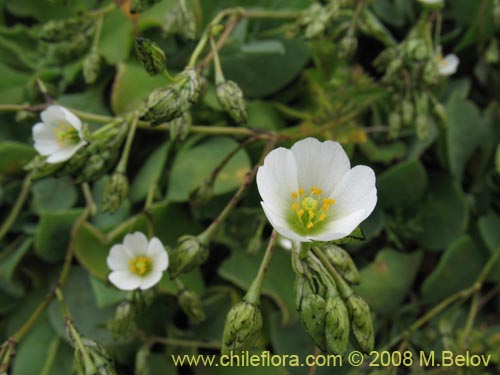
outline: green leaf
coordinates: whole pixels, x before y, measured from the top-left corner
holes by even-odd
[[[0,175],[5,175],[18,174],[23,172],[24,165],[28,163],[36,154],[36,152],[33,147],[19,142],[8,141],[0,143]]]
[[[478,250],[473,240],[467,234],[454,241],[446,250],[442,256],[436,268],[425,280],[422,286],[421,291],[423,300],[427,303],[432,304],[436,303],[454,293],[471,286],[481,271],[485,263],[484,258]]]
[[[51,19],[69,17],[90,7],[96,4],[91,0],[77,0],[69,2],[54,2],[34,0],[6,0],[6,8],[12,13],[18,16],[25,17],[31,17],[44,22]]]
[[[78,198],[78,193],[76,188],[70,178],[66,177],[60,178],[48,178],[35,182],[32,189],[34,203],[36,211],[40,213],[43,211],[61,211],[66,210],[74,206]]]
[[[246,96],[251,97],[261,97],[269,95],[281,89],[293,80],[300,72],[308,61],[310,53],[306,43],[298,39],[281,40],[285,53],[280,50],[279,53],[242,53],[240,49],[230,51],[229,48],[221,50],[221,61],[225,77],[238,83]]]
[[[360,271],[361,281],[360,285],[354,288],[357,293],[366,300],[372,309],[382,314],[388,315],[395,312],[402,302],[409,291],[413,283],[418,272],[423,253],[419,252],[408,254],[401,253],[389,248],[385,248],[378,252],[374,261]]]
[[[72,210],[59,212],[49,211],[42,212],[40,215],[40,220],[38,225],[36,228],[34,244],[35,251],[40,257],[46,261],[51,262],[62,260],[65,256],[70,238],[70,233],[74,222],[77,218],[82,213],[82,209],[74,209]]]
[[[406,155],[406,147],[404,143],[400,142],[393,142],[389,144],[385,145],[378,145],[374,142],[369,139],[367,141],[359,144],[358,146],[363,154],[372,162],[382,163],[386,164],[402,158]]]
[[[419,217],[420,229],[416,231],[414,237],[418,244],[426,249],[433,250],[439,250],[446,247],[466,230],[468,222],[469,212],[466,197],[460,188],[451,178],[442,175],[432,174],[429,179],[432,183],[428,191],[422,201],[417,203],[414,208],[415,212],[415,217]]]
[[[286,50],[284,44],[279,40],[256,40],[258,41],[253,41],[245,44],[241,46],[241,51],[246,54],[269,54],[282,55],[286,54]]]
[[[118,7],[117,8],[105,16],[102,28],[101,35],[98,46],[98,50],[101,56],[103,56],[108,63],[112,64],[116,64],[127,60],[133,41],[133,23]]]
[[[117,114],[125,113],[140,108],[151,91],[155,88],[166,86],[165,81],[149,75],[142,66],[132,63],[119,63],[117,66],[117,72],[113,83],[111,95],[111,106],[114,113]]]
[[[104,345],[111,345],[115,342],[110,331],[106,327],[106,323],[114,317],[114,308],[98,308],[93,292],[90,281],[90,275],[85,270],[77,266],[73,266],[70,271],[68,278],[62,289],[67,308],[81,334],[99,342]],[[64,321],[61,315],[61,308],[59,302],[55,300],[51,304],[48,309],[50,321],[56,332],[66,341],[68,341],[64,326]]]
[[[129,194],[129,198],[132,203],[136,203],[145,199],[148,193],[149,189],[153,187],[158,181],[164,171],[168,153],[170,148],[170,142],[167,142],[158,148],[150,155],[137,174],[130,188]]]
[[[491,210],[489,213],[481,217],[478,222],[478,226],[481,237],[484,242],[489,250],[490,254],[495,254],[495,252],[500,251],[500,216]],[[489,273],[488,280],[495,282],[500,282],[500,263],[498,260],[493,267],[491,272]]]
[[[248,117],[247,126],[251,128],[267,130],[277,130],[284,127],[284,120],[277,110],[270,104],[263,101],[256,101],[249,101],[247,104],[247,111]]]
[[[0,63],[0,104],[10,104],[17,103],[21,102],[24,96],[26,87],[30,78],[30,76],[25,73],[20,72]]]
[[[118,289],[108,283],[107,284],[93,276],[90,276],[90,281],[96,302],[97,307],[102,308],[114,305],[126,299],[127,295],[127,292]]]
[[[296,310],[293,283],[295,279],[295,275],[291,267],[290,253],[276,249],[273,254],[263,286],[262,293],[270,297],[279,307],[282,313],[282,317],[284,324],[288,323],[294,319],[295,311]],[[250,255],[245,252],[241,251],[233,251],[231,255],[222,265],[218,271],[220,276],[247,291],[259,268],[263,253],[261,252],[255,255]]]
[[[427,175],[425,169],[419,160],[409,160],[400,163],[383,172],[377,179],[377,184],[379,200],[379,204],[384,208],[388,209],[401,208],[409,205],[420,200],[427,186]]]
[[[189,193],[199,186],[203,181],[209,177],[213,170],[224,158],[238,146],[237,142],[229,138],[221,137],[212,137],[190,149],[177,155],[172,167],[169,180],[168,193],[168,200],[176,202],[181,202],[189,200]],[[215,182],[214,189],[214,194],[217,195],[228,193],[239,187],[242,183],[246,174],[250,168],[250,161],[248,156],[244,150],[240,150],[225,166],[220,172]]]
[[[52,374],[67,374],[71,373],[73,354],[73,349],[67,344],[55,333],[50,324],[48,319],[47,314],[43,314],[29,333],[21,342],[16,351],[16,356],[12,368],[12,375],[29,375]]]
[[[28,238],[19,246],[9,254],[3,253],[0,259],[0,289],[9,294],[16,297],[21,297],[24,293],[25,289],[24,285],[20,281],[16,280],[14,274],[17,267],[26,253],[30,248],[32,243],[32,239]]]

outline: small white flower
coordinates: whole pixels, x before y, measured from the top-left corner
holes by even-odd
[[[350,234],[373,210],[377,201],[377,191],[375,185],[375,175],[372,169],[366,166],[357,166],[351,169],[348,157],[339,143],[330,141],[321,142],[313,138],[307,138],[294,144],[291,149],[279,148],[272,151],[265,159],[257,174],[257,186],[262,199],[261,204],[268,219],[279,234],[291,240],[303,242],[337,240]]]
[[[162,277],[163,273],[167,268],[169,263],[167,252],[159,239],[154,236],[149,242],[143,233],[139,232],[131,234],[127,234],[124,238],[123,244],[117,244],[112,247],[107,258],[107,263],[112,272],[108,276],[110,282],[120,289],[125,290],[133,290],[139,288],[143,290],[147,289],[158,283]]]
[[[454,54],[449,54],[443,57],[441,52],[441,48],[439,48],[436,57],[438,68],[439,74],[443,76],[449,76],[455,74],[457,70],[460,61],[458,57]]]
[[[83,139],[82,126],[80,119],[64,107],[52,105],[41,113],[41,117],[42,121],[34,125],[32,131],[34,142],[34,148],[42,155],[47,156],[46,163],[58,163],[63,162],[69,159],[82,147],[88,143]]]

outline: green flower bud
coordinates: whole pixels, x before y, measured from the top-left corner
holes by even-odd
[[[104,155],[94,154],[89,157],[86,163],[80,173],[75,180],[76,183],[89,182],[97,179],[102,176],[105,170],[106,161],[103,156]]]
[[[181,99],[184,99],[183,103],[186,103],[183,108],[185,109],[189,108],[190,104],[197,102],[200,95],[203,87],[201,78],[199,74],[196,69],[189,68],[183,71],[179,76],[179,81],[181,84],[179,91]]]
[[[224,110],[238,123],[245,123],[247,119],[246,107],[242,91],[239,87],[235,82],[228,80],[230,81],[225,81],[217,85],[216,95],[219,102]]]
[[[45,162],[46,157],[40,155],[36,155],[30,162],[24,166],[24,169],[31,172],[31,177],[32,181],[34,181],[50,176],[54,175],[63,167],[64,163],[58,163],[54,164]]]
[[[423,79],[426,84],[430,85],[434,85],[438,83],[440,79],[440,77],[438,67],[436,61],[435,61],[431,59],[425,64],[423,74]]]
[[[201,184],[190,193],[190,202],[194,207],[201,206],[209,202],[213,198],[214,192],[214,185],[212,181],[208,180],[204,180]]]
[[[162,73],[165,69],[166,58],[163,51],[157,44],[150,40],[146,38],[141,37],[137,37],[135,41],[135,49],[138,57],[140,61],[148,73],[152,76]]]
[[[398,112],[391,112],[388,119],[389,129],[389,137],[392,138],[397,138],[398,135],[402,125],[401,116]]]
[[[190,321],[194,324],[198,324],[204,321],[206,317],[202,307],[200,299],[198,295],[194,292],[188,289],[184,289],[178,293],[178,302],[180,306],[183,311],[188,317]]]
[[[300,319],[306,331],[321,350],[325,351],[326,347],[325,328],[325,310],[326,304],[324,299],[313,290],[311,283],[305,275],[311,272],[311,270],[307,267],[303,269],[304,275],[297,276],[295,284],[295,300]]]
[[[259,336],[263,325],[261,312],[258,306],[246,301],[242,301],[231,308],[226,317],[222,340],[222,354],[228,354],[231,352],[238,352],[242,350],[247,350],[252,348]]]
[[[184,0],[179,1],[179,7],[178,26],[177,30],[179,34],[186,39],[190,40],[194,40],[196,37],[196,21],[194,13],[190,10],[187,7]]]
[[[416,119],[416,126],[417,136],[420,140],[424,140],[428,138],[430,130],[429,121],[429,119],[424,115],[419,114]]]
[[[191,128],[191,116],[189,112],[185,112],[180,116],[173,120],[168,123],[170,136],[170,139],[175,140],[182,141],[186,139],[190,132]]]
[[[130,12],[133,14],[137,13],[141,13],[149,9],[162,0],[132,0],[131,3],[130,8]]]
[[[433,111],[443,125],[447,125],[448,121],[448,117],[446,109],[442,104],[436,101],[434,102]]]
[[[116,308],[114,318],[110,324],[110,329],[112,333],[114,338],[124,337],[125,338],[129,337],[133,332],[135,326],[135,322],[136,312],[134,307],[131,301],[122,301]]]
[[[500,60],[500,53],[497,39],[493,38],[490,43],[485,52],[485,61],[489,64],[495,64],[499,62]]]
[[[135,368],[134,375],[150,375],[150,370],[148,365],[148,361],[147,361],[150,354],[150,349],[148,345],[145,345],[141,347],[141,349],[136,353],[135,362]]]
[[[178,244],[169,254],[170,263],[169,270],[171,279],[174,279],[184,273],[186,273],[205,262],[209,255],[208,247],[201,243],[196,236],[187,235],[179,238]]]
[[[102,211],[112,213],[116,211],[120,206],[122,202],[128,194],[129,183],[127,178],[123,173],[115,172],[106,182],[103,192],[103,198]]]
[[[101,66],[101,58],[97,50],[93,49],[86,57],[83,62],[83,74],[85,83],[90,84],[94,83],[97,79],[99,75]]]
[[[403,123],[406,125],[413,123],[414,119],[414,107],[412,101],[408,99],[404,99],[401,104],[401,110]]]
[[[38,36],[40,39],[48,43],[56,43],[73,39],[78,34],[87,32],[93,25],[93,19],[82,17],[76,17],[60,20],[52,20],[46,23],[40,28]]]
[[[351,320],[351,327],[355,341],[355,342],[363,352],[368,353],[374,349],[374,332],[369,307],[365,301],[360,297],[356,295],[352,295],[346,300]]]
[[[356,38],[352,35],[347,35],[340,41],[339,50],[339,56],[345,58],[351,57],[356,51],[358,46],[358,42]]]
[[[170,87],[161,88],[153,90],[148,97],[146,103],[146,107],[147,111],[143,117],[147,121],[151,122],[152,126],[158,125],[164,122],[168,122],[182,115],[183,111],[183,101],[175,88],[168,86]]]
[[[354,262],[349,254],[344,250],[338,246],[333,244],[322,247],[322,249],[325,255],[331,263],[343,277],[347,281],[352,284],[359,284],[360,280],[359,272]]]
[[[325,318],[325,331],[326,345],[328,352],[342,355],[347,348],[349,337],[349,331],[350,321],[347,306],[340,296],[335,296],[327,299],[325,309],[326,313]]]

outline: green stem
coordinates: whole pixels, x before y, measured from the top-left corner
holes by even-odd
[[[48,348],[48,353],[44,363],[44,365],[41,371],[41,375],[50,375],[50,371],[53,365],[56,358],[59,347],[60,342],[61,340],[58,336],[54,336],[54,337],[51,341]]]
[[[328,260],[321,249],[316,246],[312,247],[313,252],[333,278],[336,284],[338,290],[341,296],[345,301],[354,293],[350,287],[344,279],[338,272],[332,264]]]
[[[92,44],[92,50],[97,50],[101,34],[103,23],[104,16],[105,15],[101,14],[96,22],[96,29],[94,33]]]
[[[246,294],[244,298],[245,301],[256,305],[260,305],[260,296],[263,282],[269,266],[270,260],[271,260],[277,235],[276,231],[273,230],[267,247],[263,258],[260,265],[258,272]]]
[[[0,242],[8,232],[11,227],[14,223],[18,216],[21,209],[26,201],[29,194],[30,189],[31,185],[31,175],[27,174],[23,181],[21,190],[14,204],[7,217],[0,228]]]
[[[134,114],[134,116],[129,126],[129,130],[127,136],[126,142],[119,162],[115,172],[119,173],[126,174],[126,170],[129,156],[136,129],[138,121],[138,114]]]
[[[91,190],[90,189],[89,184],[86,182],[81,185],[82,190],[86,203],[86,205],[89,209],[89,215],[91,216],[95,216],[97,212],[97,207],[93,199]]]
[[[213,37],[210,37],[210,42],[213,55],[214,68],[215,72],[215,84],[218,85],[224,82],[225,80],[220,61],[217,49],[215,45]]]

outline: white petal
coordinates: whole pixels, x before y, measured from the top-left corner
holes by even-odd
[[[115,271],[109,274],[108,278],[113,285],[122,290],[133,290],[138,288],[141,284],[142,280],[139,276],[128,271]]]
[[[291,240],[303,242],[310,242],[309,239],[301,236],[290,229],[288,224],[284,217],[276,212],[271,208],[264,202],[261,202],[262,207],[267,218],[276,231],[282,236]]]
[[[146,255],[150,257],[153,257],[160,253],[165,252],[165,248],[161,242],[157,237],[154,237],[149,241],[147,250]]]
[[[148,289],[158,283],[161,279],[163,275],[163,272],[156,272],[154,271],[149,273],[149,274],[142,278],[140,285],[140,289],[143,290]]]
[[[82,147],[86,144],[85,142],[81,142],[78,144],[67,147],[61,148],[55,152],[50,155],[46,160],[47,163],[58,163],[63,162],[68,160]]]
[[[124,238],[123,244],[131,251],[134,256],[143,256],[147,254],[148,248],[148,241],[146,236],[141,232],[136,232],[132,234],[127,234]]]
[[[376,203],[376,198],[375,175],[372,169],[366,166],[361,165],[353,168],[346,174],[335,188],[330,197],[335,199],[335,204],[331,207],[333,219],[339,219],[361,209],[368,211],[365,217],[369,215],[373,210]],[[375,200],[364,200],[364,197],[375,194]]]
[[[314,138],[307,138],[294,144],[291,149],[296,161],[298,176],[298,187],[303,188],[308,194],[313,186],[322,189],[324,194],[328,196],[333,191],[334,187],[340,180],[350,169],[350,162],[347,155],[339,143],[330,141],[321,142]]]
[[[258,189],[263,201],[270,207],[277,211],[281,211],[287,209],[290,204],[291,197],[291,193],[298,190],[297,181],[297,170],[294,157],[290,150],[283,148],[279,148],[270,152],[265,159],[263,166],[259,167],[256,178]]]
[[[340,239],[350,234],[361,222],[367,216],[366,211],[362,209],[336,220],[334,220],[326,224],[321,234],[316,235],[309,237],[313,240],[318,241],[330,241]]]
[[[107,258],[107,264],[109,268],[113,271],[128,270],[129,266],[128,262],[133,258],[133,256],[127,247],[126,247],[121,244],[117,244],[112,246],[112,247]]]
[[[36,142],[34,143],[34,147],[37,151],[39,153],[44,156],[50,155],[55,153],[60,150],[61,150],[61,148],[57,142],[58,141],[52,140],[54,141],[50,141]]]
[[[449,54],[443,58],[439,61],[438,60],[438,65],[439,73],[444,76],[446,76],[453,75],[457,70],[459,63],[459,58],[454,54]]]
[[[57,124],[60,120],[68,123],[73,127],[79,131],[81,130],[81,123],[80,119],[64,107],[56,105],[52,105],[45,110],[41,113],[41,118],[44,123],[48,124],[59,125]]]
[[[148,247],[147,256],[152,258],[153,264],[153,271],[163,271],[168,268],[169,262],[168,255],[164,247],[159,239],[154,236],[149,243]]]
[[[33,126],[32,131],[33,140],[36,142],[51,141],[55,141],[56,137],[53,130],[53,127],[49,125],[42,123],[38,123]]]

